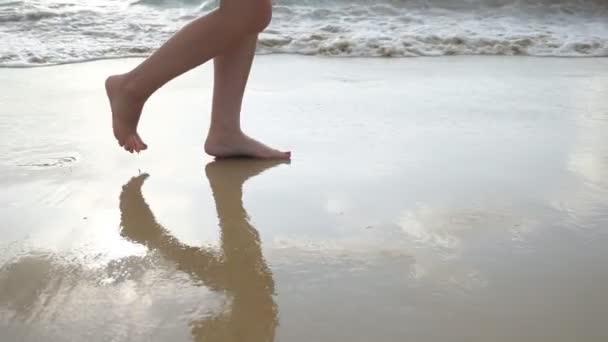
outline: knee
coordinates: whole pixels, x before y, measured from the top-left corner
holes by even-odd
[[[260,2],[260,9],[254,17],[252,23],[252,29],[257,33],[264,31],[270,24],[272,19],[272,4],[270,0],[264,0]]]
[[[272,5],[271,0],[246,0],[247,5],[243,4],[238,8],[229,9],[230,15],[240,28],[249,33],[257,33],[261,32],[268,27],[272,19]]]

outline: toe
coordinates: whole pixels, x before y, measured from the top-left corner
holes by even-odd
[[[130,138],[131,146],[133,150],[133,151],[138,153],[141,151],[141,147],[139,142],[137,138],[135,136],[131,136]]]
[[[139,152],[140,150],[140,146],[138,141],[136,137],[135,136],[131,136],[130,139],[130,146],[131,152]]]
[[[130,137],[128,137],[125,142],[124,148],[126,148],[124,149],[132,154],[135,148],[134,147],[133,139]]]
[[[286,160],[291,158],[291,152],[272,151],[269,155],[269,159],[284,159]]]
[[[146,145],[138,134],[137,133],[134,137],[135,142],[136,140],[137,146],[137,151],[139,152],[147,149],[147,145]]]

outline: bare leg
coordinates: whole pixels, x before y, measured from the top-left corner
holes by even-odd
[[[265,159],[290,159],[290,152],[282,152],[271,148],[249,137],[242,132],[240,125],[240,116],[243,97],[254,57],[257,40],[257,34],[252,34],[236,45],[214,59],[214,89],[211,124],[204,150],[209,154],[220,158],[233,157],[249,157]]]
[[[223,0],[218,9],[209,14],[190,23],[172,37],[152,55],[133,70],[127,74],[111,76],[106,80],[106,90],[111,104],[114,134],[120,145],[130,152],[138,152],[147,148],[137,133],[137,127],[143,106],[148,98],[157,90],[172,79],[222,53],[228,48],[234,45],[248,35],[262,31],[269,23],[271,15],[271,5],[270,0]]]

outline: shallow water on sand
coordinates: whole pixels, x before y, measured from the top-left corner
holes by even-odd
[[[386,341],[606,341],[608,309],[608,251],[608,67],[607,60],[467,58],[400,60],[341,60],[269,56],[258,59],[249,91],[244,116],[246,130],[272,144],[294,149],[294,162],[214,161],[202,155],[202,141],[208,120],[211,70],[206,67],[164,88],[148,105],[141,129],[151,151],[132,157],[114,145],[102,85],[103,76],[129,67],[136,61],[110,61],[31,70],[1,70],[0,83],[12,86],[0,94],[0,319],[0,341]]]

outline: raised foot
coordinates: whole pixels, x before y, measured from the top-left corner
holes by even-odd
[[[130,152],[139,152],[147,149],[147,145],[142,140],[137,132],[137,128],[145,100],[141,100],[131,94],[126,87],[126,82],[123,75],[116,75],[108,77],[105,83],[106,92],[110,103],[112,115],[112,123],[114,135],[121,147]]]
[[[288,160],[291,158],[291,152],[284,152],[271,148],[260,142],[247,136],[247,135],[241,133],[230,136],[217,137],[209,136],[205,144],[205,152],[208,154],[217,158],[244,158]]]

